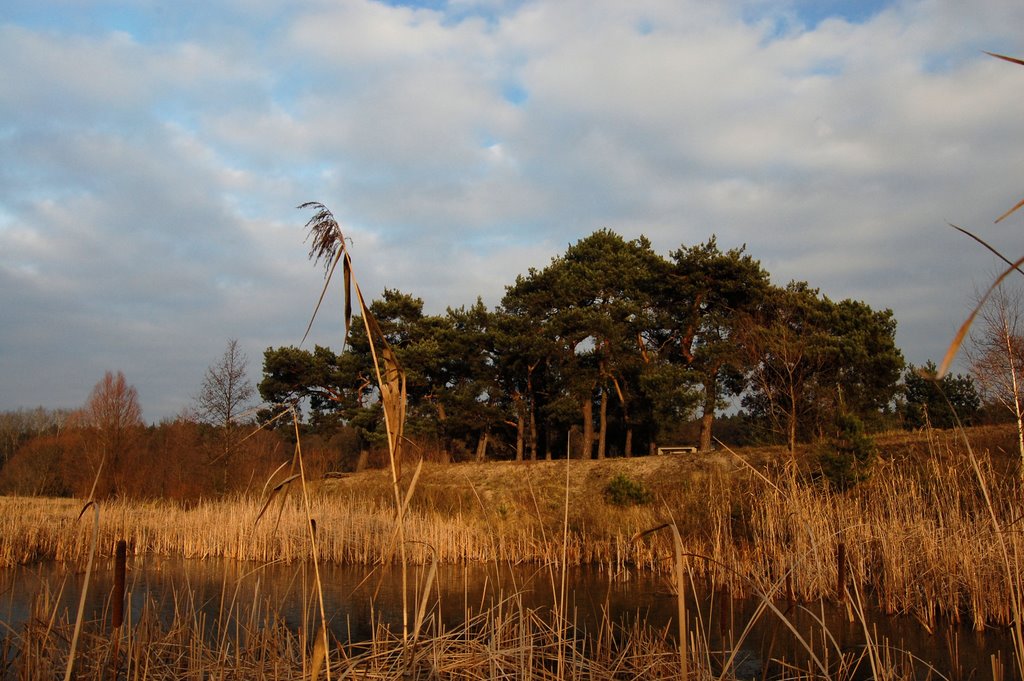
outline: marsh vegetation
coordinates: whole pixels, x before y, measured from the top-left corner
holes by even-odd
[[[946,670],[879,636],[869,611],[913,621],[926,633],[947,629],[1009,632],[1008,644],[982,663],[995,679],[1024,676],[1020,518],[1023,504],[1018,432],[1011,427],[963,428],[982,406],[971,378],[904,366],[891,314],[848,299],[835,303],[802,281],[777,288],[743,248],[722,253],[714,240],[660,258],[643,238],[631,242],[603,229],[509,287],[499,310],[477,306],[434,318],[422,315],[422,301],[392,290],[371,304],[363,297],[341,228],[326,206],[310,203],[310,258],[325,263],[327,276],[314,318],[337,271],[344,291],[344,351],[268,348],[260,392],[267,405],[249,425],[244,407],[252,392],[234,342],[208,374],[198,404],[204,425],[189,417],[146,431],[134,390],[120,373],[109,372],[68,426],[39,433],[5,461],[1,485],[23,495],[0,497],[0,565],[61,564],[81,597],[74,617],[60,606],[65,585],[43,584],[25,621],[8,623],[3,641],[5,671],[21,677],[136,678],[691,678],[958,678],[979,674],[950,653]],[[257,587],[247,590],[225,570],[215,614],[187,583],[170,601],[134,600],[125,579],[129,556],[213,560],[241,566],[258,584],[271,566],[293,566],[301,615],[293,621]],[[675,607],[663,626],[641,617],[617,622],[607,607],[597,619],[578,620],[570,572],[585,565],[614,581],[638,573],[662,579]],[[518,585],[471,609],[467,582],[461,619],[445,619],[437,580],[444,566],[473,564],[504,571],[529,564],[547,587],[545,603],[528,602]],[[389,572],[398,591],[393,618],[381,617],[371,596],[369,629],[356,638],[339,634],[325,581],[327,565],[360,567],[368,581]],[[716,413],[727,396],[742,400],[744,437],[778,444],[738,450],[711,438]],[[767,619],[801,646],[747,665],[745,643],[758,623]],[[696,455],[633,456],[683,432],[673,425],[695,414]],[[86,607],[88,591],[114,555],[115,584],[98,617]],[[825,603],[859,627],[863,636],[852,650],[826,621]],[[184,448],[207,458],[145,457],[142,441],[169,454],[206,428],[203,445]],[[740,621],[723,617],[736,599],[749,603]],[[346,462],[316,454],[330,450],[345,442]],[[73,492],[86,502],[43,498]],[[799,613],[811,615],[810,629],[796,627]],[[883,427],[920,427],[913,435]]]
[[[132,555],[231,560],[258,573],[261,566],[291,564],[299,579],[291,605],[305,603],[304,628],[289,627],[279,607],[252,594],[229,606],[233,635],[207,636],[224,613],[197,615],[188,590],[180,594],[169,619],[144,603],[132,614],[134,665],[150,665],[146,678],[163,678],[154,669],[217,669],[228,675],[262,674],[266,678],[301,678],[311,663],[310,631],[317,630],[308,518],[314,518],[319,563],[360,567],[370,585],[386,571],[394,581],[402,560],[411,568],[408,630],[403,638],[397,618],[373,631],[368,644],[333,634],[329,645],[336,673],[348,663],[377,679],[409,669],[446,678],[478,678],[481,669],[501,670],[517,678],[555,676],[559,645],[563,648],[562,678],[668,678],[680,673],[677,628],[633,619],[627,632],[613,619],[559,634],[560,575],[578,565],[597,569],[609,578],[641,572],[658,577],[666,590],[678,589],[677,571],[682,569],[684,595],[723,593],[756,606],[758,620],[784,618],[786,609],[841,605],[855,622],[868,609],[917,622],[939,644],[946,629],[1011,632],[1016,620],[1013,597],[1023,577],[1010,557],[1020,553],[1020,533],[1004,530],[1018,520],[1022,490],[1014,466],[1014,429],[1003,426],[966,433],[986,449],[975,453],[961,432],[933,431],[912,438],[897,432],[885,439],[872,477],[848,491],[836,491],[799,466],[778,465],[777,450],[722,451],[712,457],[675,456],[597,461],[424,465],[417,474],[416,492],[404,520],[407,551],[403,559],[394,548],[393,482],[386,471],[368,471],[309,484],[306,500],[293,496],[265,511],[266,498],[241,496],[189,504],[116,500],[103,502],[98,542],[100,565],[109,565],[117,540],[126,539]],[[54,560],[79,579],[89,558],[93,524],[75,520],[79,501],[9,497],[0,499],[0,556],[6,565]],[[438,592],[424,582],[437,565],[528,566],[554,597],[550,604],[523,604],[514,587],[493,607],[477,608],[462,626],[440,619]],[[50,592],[40,595],[30,625],[7,636],[14,665],[50,665],[64,659],[52,636],[63,637]],[[710,677],[721,672],[721,640],[708,649],[708,627],[692,604],[686,614],[688,669]],[[891,641],[889,678],[926,678],[931,671]],[[842,677],[856,663],[849,651],[824,647],[814,655],[832,654],[827,677]],[[110,656],[107,625],[98,619],[83,656]],[[802,668],[773,667],[775,676],[821,678],[827,676],[807,657]],[[671,532],[642,533],[673,522],[682,544],[676,550]],[[417,646],[411,653],[409,636],[418,620]],[[1012,649],[1002,653],[1003,665],[1014,665]],[[856,666],[864,674],[870,661],[857,657]],[[747,622],[736,621],[734,642]]]

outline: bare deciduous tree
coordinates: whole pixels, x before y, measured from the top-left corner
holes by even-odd
[[[127,384],[123,373],[107,371],[103,379],[95,385],[81,414],[83,424],[92,431],[95,439],[93,451],[97,456],[94,462],[97,474],[105,465],[109,473],[106,484],[98,489],[94,486],[91,496],[97,493],[101,495],[116,494],[121,488],[120,481],[122,461],[142,422],[136,387]]]
[[[20,446],[32,438],[49,433],[59,433],[71,414],[70,410],[62,409],[46,409],[40,406],[33,409],[22,409],[0,412],[0,466],[6,463],[14,454]]]
[[[195,402],[198,415],[201,420],[221,429],[222,442],[224,455],[230,454],[236,440],[235,435],[239,420],[249,408],[255,392],[254,386],[247,376],[247,357],[240,349],[237,339],[228,339],[224,355],[214,364],[207,368],[200,392],[195,398]]]
[[[1024,373],[1024,331],[1021,327],[1024,313],[1021,292],[1001,285],[990,296],[981,311],[970,336],[971,342],[967,352],[971,373],[985,402],[998,402],[1008,409],[1015,418],[1021,459],[1021,474],[1024,475]]]

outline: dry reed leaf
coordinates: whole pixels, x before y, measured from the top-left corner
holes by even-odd
[[[994,290],[1012,273],[1016,271],[1024,262],[1024,256],[1016,261],[1012,262],[1009,267],[998,276],[986,291],[968,317],[961,326],[950,345],[935,375],[935,380],[940,380],[947,374],[956,355],[974,320]]]
[[[245,442],[261,431],[269,428],[274,423],[286,415],[292,414],[293,416],[296,414],[295,405],[276,404],[270,406],[282,409],[271,418],[260,424],[253,430],[240,440],[239,443]],[[242,413],[242,417],[248,414],[256,414],[260,411],[260,407],[255,407]],[[213,459],[210,463],[218,461],[226,455],[222,454]],[[272,474],[268,481],[273,478]],[[263,488],[266,489],[266,483]]]
[[[310,681],[316,681],[319,677],[321,668],[326,658],[326,634],[323,628],[319,627],[315,637],[313,650],[310,665]]]
[[[298,474],[293,474],[274,487],[258,514],[254,522],[254,526],[257,525],[267,509],[275,498],[292,482],[301,476]]]
[[[971,232],[953,223],[947,223],[951,227],[955,229],[979,243],[1010,267],[1014,267],[1020,273],[1024,276],[1024,270],[1022,270],[1013,263],[996,249],[985,241]]]
[[[1001,54],[985,51],[985,54],[1015,64],[1024,66],[1024,62],[1020,59],[1003,55]]]
[[[90,498],[84,505],[79,514],[77,518],[78,520],[82,520],[81,519],[89,508],[94,506],[98,506],[94,500]]]
[[[630,543],[636,542],[643,537],[658,532],[663,529],[669,527],[669,523],[664,523],[657,526],[646,530],[640,531],[633,535],[630,539]]]
[[[358,283],[355,288],[374,361],[389,440],[389,450],[396,480],[401,477],[401,445],[404,429],[406,401],[406,375],[379,324],[367,306]]]
[[[104,451],[98,467],[88,496],[89,503],[83,508],[79,517],[88,509],[90,503],[92,503],[95,497],[95,491],[98,485],[98,482],[105,464],[106,452]]]
[[[313,208],[316,212],[305,225],[309,230],[308,238],[312,240],[309,256],[315,263],[323,259],[325,263],[325,282],[305,333],[302,342],[306,339],[322,303],[338,262],[342,260],[345,301],[344,316],[345,334],[343,340],[343,347],[348,337],[352,315],[351,292],[352,271],[350,258],[345,245],[345,239],[338,223],[329,209],[320,202],[307,202],[300,205],[300,209]]]
[[[79,515],[79,520],[91,506],[94,512],[93,532],[88,561],[85,574],[72,638],[65,671],[65,681],[71,681],[78,641],[81,631],[91,577],[99,536],[99,506],[91,499],[84,507]]]
[[[1010,209],[1003,214],[994,221],[996,223],[1000,222],[1015,212],[1022,206],[1024,206],[1024,199],[1022,199]]]
[[[415,542],[425,545],[431,552],[431,561],[419,606],[416,613],[411,639],[414,643],[418,639],[425,616],[431,590],[436,577],[437,569],[437,553],[435,548],[431,545],[424,542]]]
[[[1024,66],[1024,60],[996,53],[985,51],[985,54],[1014,64]],[[998,223],[1012,214],[1022,206],[1024,206],[1024,199],[1023,199],[994,221]]]
[[[413,493],[415,489],[423,467],[423,458],[421,457],[418,461],[412,479],[407,488],[406,493],[401,510],[402,517],[404,517],[408,510]]]
[[[381,564],[389,562],[393,556],[394,549],[399,538],[399,523],[403,522],[411,502],[411,499],[421,473],[423,465],[423,460],[421,456],[418,462],[412,478],[407,488],[405,497],[402,504],[398,510],[398,521],[393,529],[384,549],[381,553]],[[382,580],[378,585],[375,594],[378,592],[382,584]],[[382,575],[381,580],[385,577]]]
[[[352,271],[350,258],[346,252],[343,262],[343,279],[344,301],[344,315],[345,339],[347,339],[349,334],[352,314],[352,300],[351,293]]]
[[[381,355],[384,365],[383,382],[381,386],[382,398],[385,410],[388,415],[392,430],[389,434],[397,453],[404,429],[406,398],[406,376],[399,363],[397,357],[390,346],[384,345]]]
[[[279,412],[262,424],[244,439],[247,439],[259,431],[267,428],[275,422],[285,416],[294,413],[295,409],[294,405],[280,404],[270,405],[282,408]]]
[[[300,346],[304,343],[311,329],[317,314],[322,304],[335,269],[338,259],[343,257],[343,253],[339,251],[337,256],[333,262],[326,276],[321,292],[301,341]],[[348,319],[346,319],[346,339],[348,328]]]
[[[262,490],[259,496],[262,497],[267,493],[267,488],[271,482],[280,471],[291,463],[291,461],[285,461],[276,468],[271,474],[266,481]]]

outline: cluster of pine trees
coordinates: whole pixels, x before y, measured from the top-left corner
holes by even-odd
[[[605,228],[574,244],[543,269],[531,269],[510,285],[495,310],[479,302],[438,315],[425,314],[421,298],[391,289],[369,306],[408,375],[408,435],[421,446],[470,458],[538,459],[569,455],[584,458],[648,453],[659,444],[677,444],[688,438],[703,451],[713,447],[716,415],[729,407],[742,408],[745,437],[789,444],[828,436],[838,423],[854,418],[871,428],[894,423],[905,362],[895,343],[896,322],[890,310],[876,310],[857,300],[832,301],[804,281],[775,286],[760,263],[741,248],[722,251],[714,238],[661,256],[644,237],[630,241]],[[361,449],[370,451],[384,440],[384,428],[374,385],[370,349],[362,325],[354,322],[346,351],[281,347],[266,350],[260,394],[267,403],[300,405],[312,429],[348,428],[355,432]]]
[[[706,452],[718,438],[729,444],[826,442],[821,462],[825,474],[845,485],[857,482],[873,449],[868,433],[883,428],[968,423],[981,405],[972,379],[957,374],[934,383],[906,364],[894,340],[896,323],[891,312],[851,300],[834,302],[803,281],[776,287],[760,263],[740,248],[722,252],[714,239],[660,256],[645,238],[630,241],[603,229],[571,246],[547,266],[517,277],[494,310],[478,303],[436,315],[425,314],[422,299],[389,289],[369,307],[406,373],[408,401],[405,434],[414,454],[449,460],[628,456],[651,453],[658,445],[695,445]],[[312,477],[386,462],[386,435],[365,327],[353,322],[345,351],[283,347],[266,349],[259,391],[265,406],[255,419],[246,357],[231,339],[221,360],[210,366],[192,408],[161,424],[145,425],[135,389],[120,372],[108,372],[79,410],[31,409],[0,413],[0,493],[193,498],[256,490],[291,453],[296,435],[290,418],[274,420],[285,404],[298,410],[306,470]]]

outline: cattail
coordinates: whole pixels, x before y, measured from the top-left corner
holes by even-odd
[[[127,543],[123,538],[116,543],[115,559],[114,583],[112,597],[112,630],[118,630],[123,624],[127,549]]]
[[[846,561],[846,546],[844,542],[838,543],[837,558],[837,571],[838,575],[837,584],[837,597],[840,602],[845,601],[845,595],[846,573],[847,568]]]

